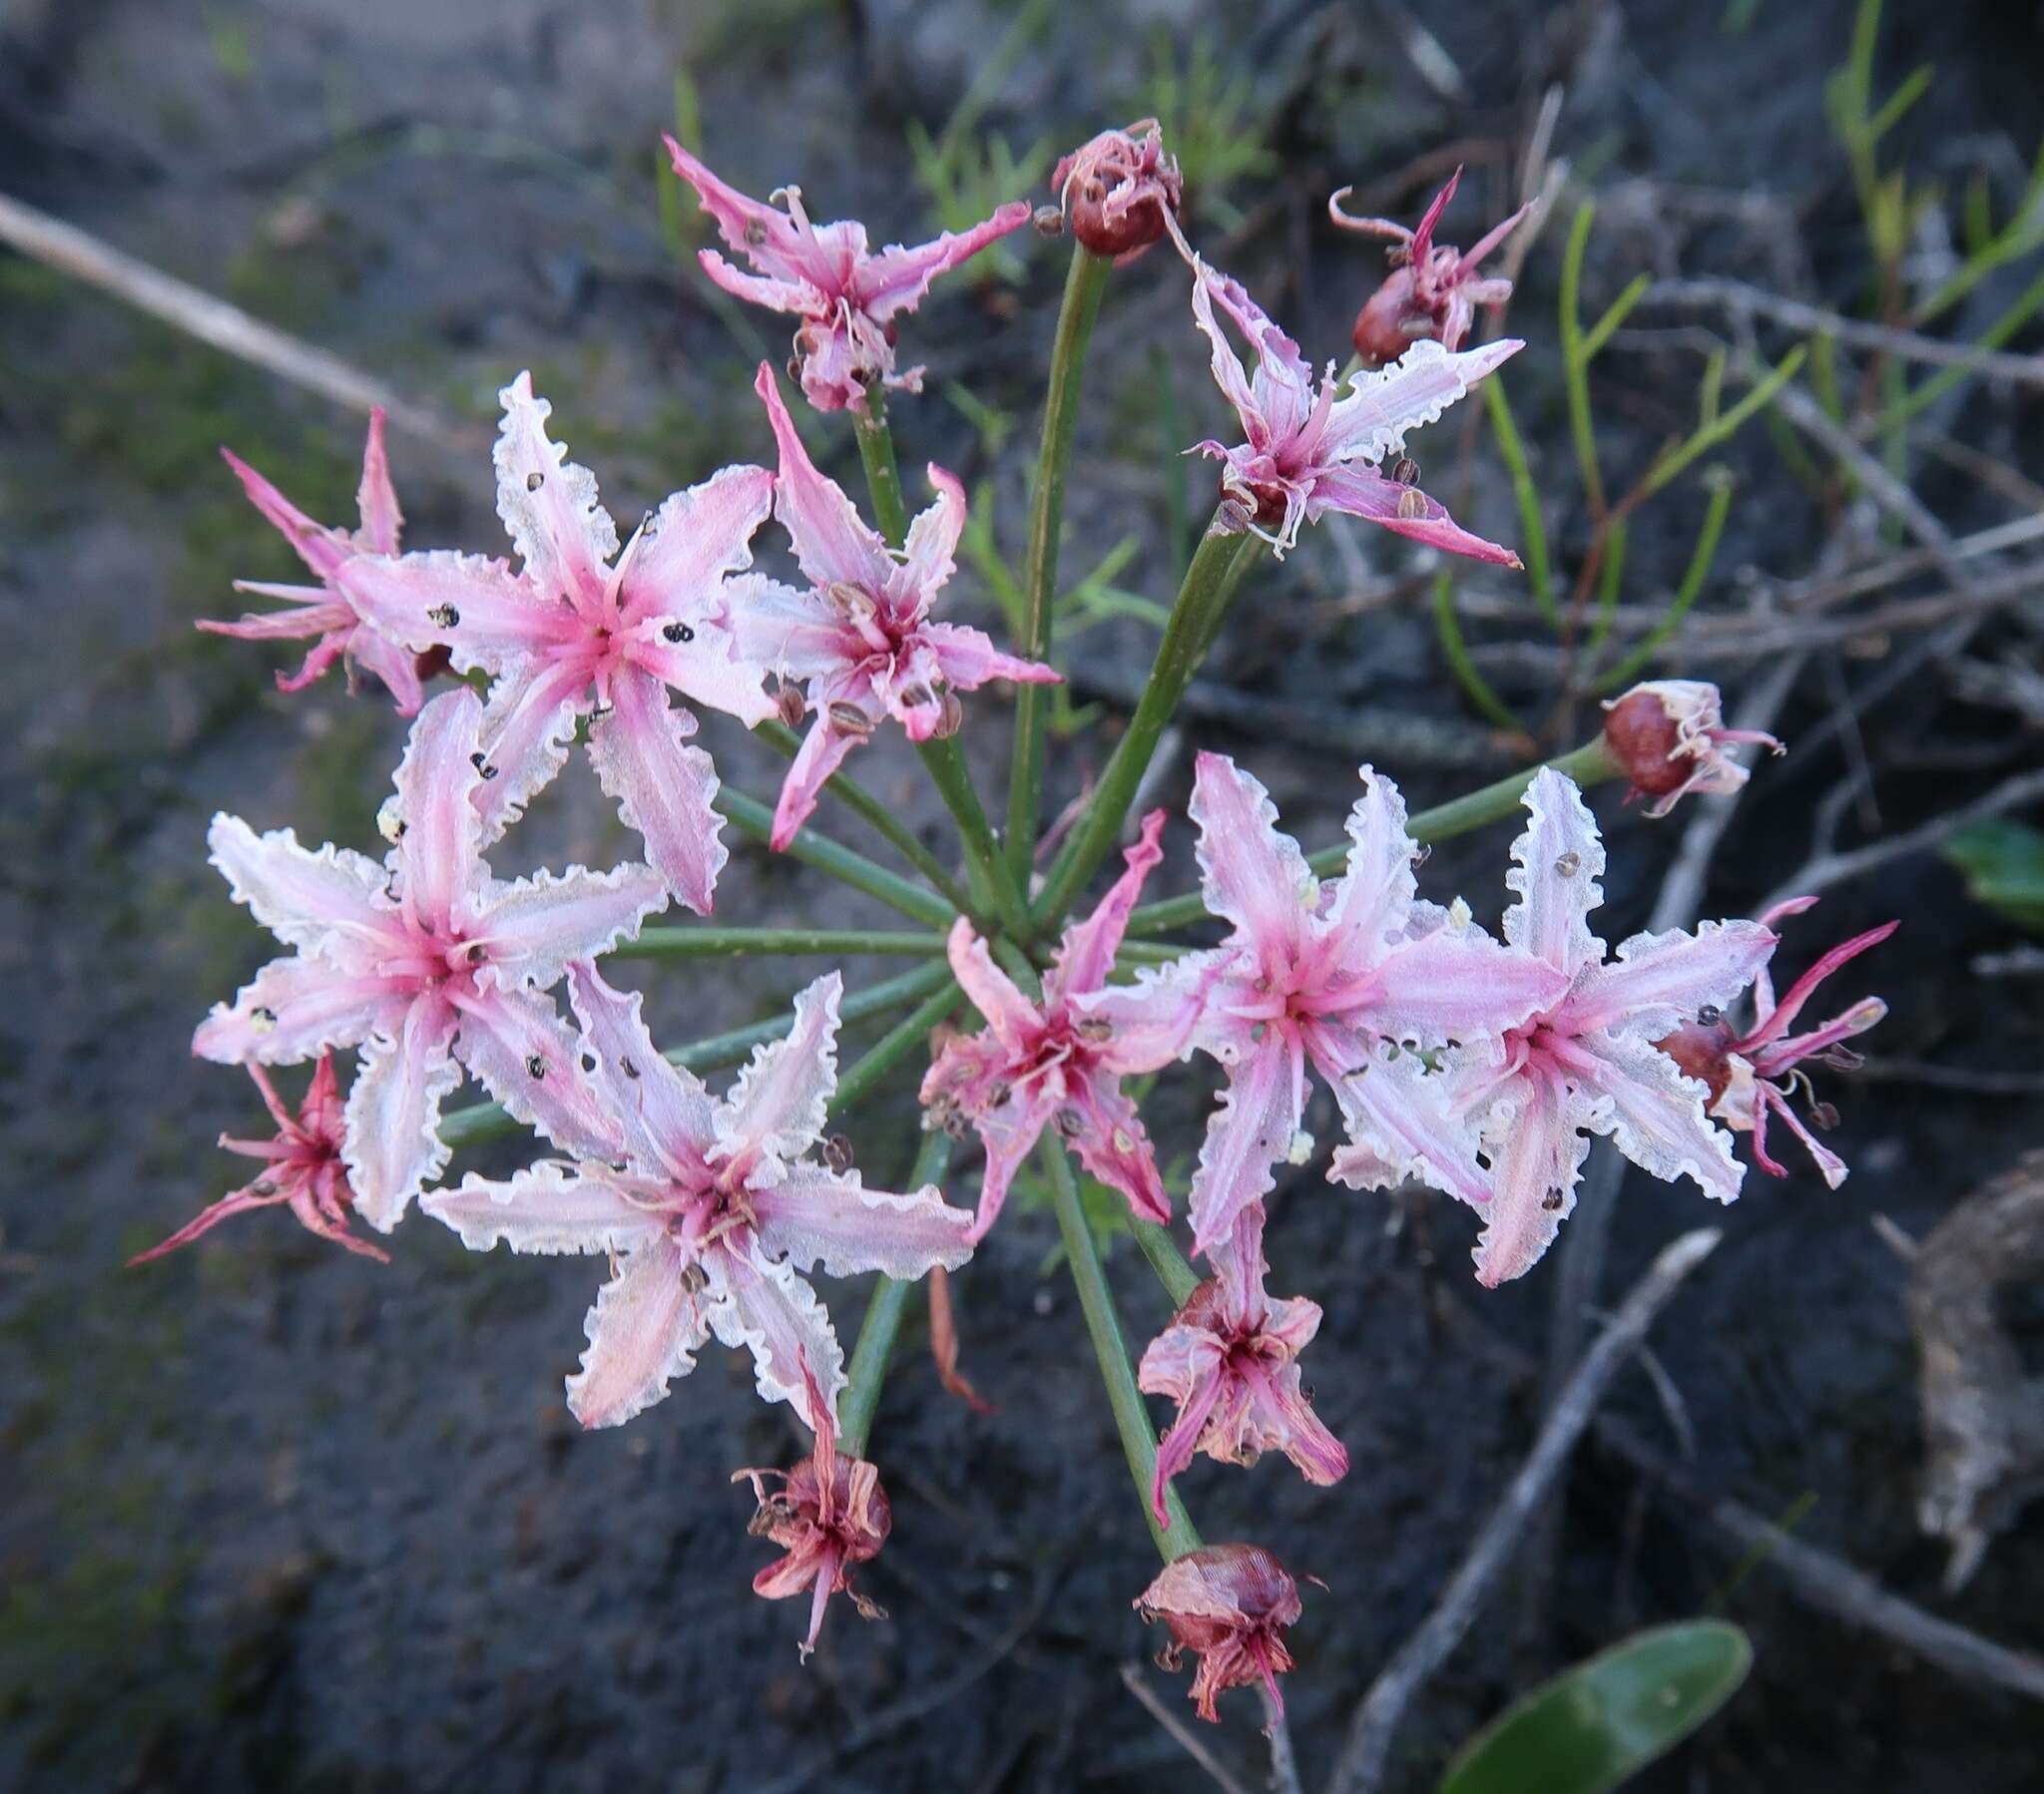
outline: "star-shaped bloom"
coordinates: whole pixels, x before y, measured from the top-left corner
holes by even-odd
[[[1123,1194],[1137,1216],[1165,1223],[1171,1204],[1134,1103],[1120,1091],[1122,1077],[1153,1072],[1181,1056],[1200,1011],[1197,1002],[1182,1006],[1177,1038],[1154,1026],[1123,1037],[1107,1019],[1082,1014],[1073,1000],[1105,988],[1118,948],[1149,871],[1161,860],[1162,810],[1146,818],[1140,841],[1126,852],[1126,870],[1087,921],[1070,926],[1043,981],[1042,1002],[1032,1003],[994,962],[988,947],[964,917],[954,924],[949,941],[950,963],[959,982],[989,1025],[981,1035],[953,1035],[931,1066],[920,1093],[934,1125],[969,1121],[985,1143],[986,1163],[973,1240],[994,1225],[1015,1172],[1047,1124],[1054,1123],[1091,1173]]]
[[[1690,680],[1658,680],[1639,683],[1617,698],[1605,701],[1604,742],[1628,778],[1627,802],[1648,796],[1648,815],[1662,818],[1685,796],[1694,793],[1730,794],[1745,786],[1750,770],[1723,750],[1733,743],[1767,745],[1777,756],[1787,751],[1784,743],[1770,733],[1725,727],[1720,692],[1714,683]]]
[[[1393,365],[1357,375],[1343,390],[1330,361],[1318,386],[1297,346],[1258,307],[1241,284],[1196,259],[1193,304],[1195,320],[1211,341],[1214,378],[1240,416],[1248,441],[1230,448],[1211,438],[1194,449],[1224,462],[1221,490],[1251,514],[1251,527],[1281,555],[1295,543],[1299,527],[1331,510],[1363,519],[1447,552],[1515,567],[1519,557],[1460,528],[1441,505],[1412,486],[1378,472],[1376,463],[1402,454],[1406,433],[1434,421],[1478,381],[1524,345],[1509,338],[1456,354],[1431,341],[1415,342]],[[1244,366],[1214,313],[1217,302],[1249,341],[1257,358],[1254,376]]]
[[[1541,1257],[1569,1211],[1590,1134],[1608,1134],[1624,1156],[1664,1181],[1689,1176],[1714,1200],[1735,1200],[1744,1170],[1731,1152],[1729,1136],[1706,1116],[1707,1090],[1654,1045],[1682,1024],[1730,1002],[1764,967],[1778,939],[1766,925],[1749,921],[1703,922],[1694,934],[1679,929],[1632,936],[1610,961],[1586,919],[1601,903],[1605,857],[1595,820],[1571,779],[1544,767],[1525,793],[1531,824],[1515,843],[1507,884],[1518,896],[1503,918],[1506,941],[1566,976],[1566,993],[1510,1032],[1501,1066],[1464,1068],[1466,1113],[1480,1121],[1495,1182],[1485,1230],[1475,1251],[1478,1280],[1490,1287],[1519,1276]]]
[[[814,1650],[829,1598],[838,1591],[847,1594],[862,1618],[885,1617],[881,1609],[852,1584],[851,1569],[876,1557],[891,1531],[891,1508],[872,1463],[838,1455],[834,1412],[804,1361],[802,1368],[807,1419],[815,1438],[811,1456],[791,1470],[742,1470],[733,1477],[752,1481],[758,1507],[748,1532],[780,1546],[784,1556],[756,1573],[753,1590],[766,1599],[784,1599],[809,1589],[811,1602],[808,1630],[798,1649],[804,1661]],[[775,1478],[780,1486],[769,1495],[766,1480]]]
[[[569,959],[605,952],[668,902],[660,877],[640,864],[499,882],[481,858],[479,699],[463,688],[435,698],[416,718],[381,823],[396,842],[384,863],[330,845],[307,852],[287,828],[259,836],[238,817],[218,815],[209,834],[212,856],[242,903],[295,953],[268,962],[229,1006],[219,1005],[195,1034],[194,1053],[216,1062],[271,1065],[304,1061],[333,1047],[361,1046],[360,1067],[346,1104],[344,1160],[358,1212],[385,1232],[449,1156],[437,1133],[440,1107],[468,1069],[513,1116],[563,1141],[586,1138],[597,1118],[587,1092],[574,1073],[573,1041],[543,991],[559,980]]]
[[[1060,160],[1050,178],[1064,221],[1078,242],[1093,253],[1112,256],[1125,263],[1175,228],[1175,220],[1183,201],[1183,182],[1177,159],[1165,154],[1159,121],[1146,118],[1124,129],[1105,130]]]
[[[1473,1127],[1449,1109],[1444,1080],[1428,1072],[1420,1053],[1456,1042],[1472,1057],[1496,1056],[1505,1033],[1565,989],[1565,976],[1528,954],[1505,950],[1475,927],[1416,901],[1416,845],[1405,831],[1405,807],[1392,782],[1363,767],[1364,790],[1347,823],[1351,846],[1343,876],[1321,886],[1295,842],[1276,828],[1277,811],[1261,784],[1223,755],[1200,754],[1190,809],[1199,826],[1205,906],[1232,926],[1225,944],[1081,1001],[1082,1010],[1138,1042],[1144,1029],[1176,1030],[1185,1005],[1199,1001],[1201,1015],[1190,1042],[1229,1068],[1229,1087],[1209,1125],[1190,1199],[1197,1249],[1208,1253],[1228,1240],[1243,1209],[1272,1189],[1278,1160],[1302,1161],[1312,1142],[1301,1131],[1309,1064],[1331,1088],[1347,1123],[1351,1145],[1334,1163],[1348,1181],[1375,1183],[1417,1176],[1479,1203],[1488,1195]]]
[[[1200,1451],[1222,1463],[1251,1466],[1265,1450],[1282,1451],[1311,1484],[1327,1486],[1347,1474],[1347,1454],[1311,1410],[1295,1359],[1316,1333],[1322,1316],[1319,1306],[1303,1297],[1276,1301],[1266,1294],[1265,1209],[1260,1201],[1243,1208],[1227,1241],[1209,1252],[1217,1275],[1201,1283],[1146,1351],[1139,1367],[1139,1387],[1146,1393],[1168,1396],[1178,1404],[1178,1416],[1158,1448],[1152,1500],[1160,1526],[1166,1522],[1166,1489]]]
[[[358,493],[360,528],[354,532],[318,524],[295,507],[266,479],[225,447],[221,451],[259,513],[282,534],[319,583],[317,587],[245,581],[234,582],[236,591],[286,601],[289,610],[246,615],[237,622],[200,621],[200,631],[247,640],[316,639],[295,674],[276,673],[278,689],[291,694],[313,683],[339,659],[375,673],[389,689],[401,714],[414,715],[423,700],[422,683],[413,652],[362,621],[337,586],[336,574],[356,554],[396,555],[402,519],[391,482],[384,444],[384,413],[380,407],[371,414]]]
[[[1158,1659],[1161,1666],[1175,1671],[1188,1648],[1201,1657],[1190,1692],[1200,1719],[1218,1723],[1217,1696],[1235,1686],[1263,1685],[1276,1719],[1282,1716],[1283,1702],[1276,1677],[1293,1667],[1285,1636],[1303,1612],[1295,1582],[1277,1558],[1259,1546],[1231,1544],[1200,1548],[1171,1562],[1133,1603],[1145,1620],[1164,1619],[1171,1636]]]
[[[791,539],[794,558],[810,585],[802,591],[761,580],[735,604],[734,625],[742,659],[805,685],[815,718],[785,778],[772,825],[771,846],[783,850],[815,807],[819,791],[849,753],[891,714],[918,743],[955,732],[963,717],[956,695],[997,677],[1026,682],[1059,682],[1053,668],[1004,654],[978,629],[929,620],[938,593],[950,578],[966,513],[960,482],[933,463],[927,470],[937,501],[914,520],[898,557],[861,519],[847,495],[812,465],[778,393],[771,368],[762,363],[755,386],[766,408],[780,453],[773,512]]]
[[[1369,367],[1396,360],[1417,340],[1432,340],[1451,351],[1460,349],[1474,321],[1475,306],[1500,306],[1510,299],[1514,284],[1507,278],[1482,276],[1478,267],[1532,210],[1526,205],[1492,228],[1467,252],[1433,242],[1433,231],[1458,187],[1462,172],[1459,167],[1413,229],[1384,219],[1355,217],[1340,209],[1351,189],[1344,187],[1328,198],[1330,220],[1341,228],[1388,239],[1392,271],[1359,310],[1352,332],[1355,351]]]
[[[804,212],[799,189],[787,185],[770,197],[786,208],[756,202],[723,182],[670,135],[665,138],[676,173],[696,190],[702,210],[712,215],[727,246],[745,257],[755,271],[743,272],[715,250],[701,249],[698,259],[713,282],[738,297],[801,318],[794,340],[800,386],[816,410],[864,409],[867,387],[875,381],[920,392],[922,367],[895,372],[896,314],[914,311],[933,280],[1031,220],[1031,206],[1012,201],[973,228],[913,247],[893,245],[872,252],[863,224],[852,220],[813,225]]]
[[[1828,1187],[1836,1189],[1849,1174],[1842,1159],[1813,1136],[1790,1104],[1798,1086],[1811,1096],[1811,1121],[1820,1126],[1835,1125],[1837,1117],[1828,1104],[1816,1100],[1800,1064],[1811,1059],[1845,1071],[1862,1062],[1844,1043],[1876,1026],[1888,1012],[1884,1000],[1870,996],[1813,1029],[1793,1036],[1788,1032],[1818,986],[1850,960],[1887,939],[1900,924],[1894,920],[1854,936],[1821,956],[1777,1004],[1769,971],[1763,966],[1754,979],[1755,1013],[1752,1025],[1741,1033],[1713,1005],[1657,1043],[1664,1054],[1709,1090],[1710,1114],[1737,1131],[1752,1132],[1754,1161],[1774,1176],[1787,1176],[1787,1168],[1768,1154],[1766,1127],[1772,1110],[1807,1147]],[[1765,929],[1814,906],[1816,897],[1792,898],[1771,909],[1759,922]]]
[[[783,1040],[759,1048],[727,1097],[714,1101],[699,1080],[660,1057],[641,1018],[641,998],[608,988],[590,964],[569,967],[569,990],[580,1025],[580,1062],[599,1111],[599,1124],[570,1160],[545,1160],[504,1182],[469,1175],[457,1189],[437,1191],[422,1205],[478,1250],[504,1242],[517,1252],[611,1254],[618,1267],[587,1316],[588,1352],[567,1384],[569,1408],[586,1427],[620,1425],[667,1395],[670,1381],[689,1372],[707,1336],[752,1351],[760,1395],[809,1413],[803,1377],[812,1377],[829,1412],[844,1381],[842,1355],[829,1318],[800,1270],[818,1263],[833,1277],[875,1270],[903,1280],[967,1259],[970,1215],[945,1205],[933,1185],[907,1195],[867,1189],[855,1170],[836,1171],[813,1159],[835,1084],[840,975],[821,977],[796,999],[792,1030]]]
[[[620,555],[617,527],[599,502],[595,478],[546,436],[550,407],[523,373],[499,395],[505,413],[494,453],[499,511],[523,565],[515,575],[503,560],[443,552],[356,559],[341,573],[341,587],[366,619],[385,634],[418,650],[444,649],[457,669],[494,674],[480,740],[486,783],[479,800],[487,841],[494,840],[558,772],[585,717],[592,763],[625,821],[643,836],[648,858],[683,904],[707,914],[727,854],[713,801],[719,784],[710,755],[689,742],[698,724],[688,707],[670,705],[670,686],[690,702],[728,712],[751,726],[775,713],[759,670],[735,652],[727,617],[733,599],[752,582],[750,540],[771,506],[772,476],[763,467],[733,466],[670,498],[644,520]]]
[[[130,1267],[155,1260],[193,1241],[232,1215],[284,1203],[305,1229],[363,1256],[386,1262],[389,1255],[351,1230],[353,1197],[342,1156],[343,1111],[330,1055],[320,1056],[298,1112],[292,1115],[259,1065],[248,1069],[278,1131],[270,1140],[253,1140],[222,1134],[218,1142],[224,1150],[264,1161],[264,1168],[255,1180],[219,1199],[159,1245],[130,1259]]]

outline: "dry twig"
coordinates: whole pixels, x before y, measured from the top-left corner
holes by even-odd
[[[1140,1663],[1126,1661],[1119,1672],[1124,1683],[1161,1727],[1227,1794],[1251,1794],[1244,1784],[1214,1753],[1202,1739],[1149,1684]]]

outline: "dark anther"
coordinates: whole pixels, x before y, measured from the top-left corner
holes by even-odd
[[[636,1080],[640,1075],[634,1063],[628,1058],[620,1058],[620,1069],[628,1078]]]
[[[544,474],[538,470],[528,474],[526,484],[528,491],[538,491],[544,483]]]
[[[547,1068],[544,1058],[537,1053],[528,1057],[524,1064],[530,1078],[537,1080],[543,1079]]]
[[[1696,1019],[1699,1025],[1705,1027],[1714,1027],[1722,1021],[1723,1013],[1719,1006],[1706,1004],[1698,1010]]]
[[[691,627],[679,622],[671,622],[663,628],[663,636],[670,644],[681,645],[691,643],[695,638],[695,633]]]
[[[444,630],[452,630],[459,625],[460,615],[456,607],[451,604],[443,604],[428,610],[427,619],[437,628]]]
[[[828,1135],[823,1143],[824,1160],[831,1171],[841,1174],[850,1168],[853,1163],[853,1148],[848,1136],[840,1132]]]
[[[1562,1208],[1564,1199],[1561,1192],[1551,1190],[1542,1199],[1542,1208],[1548,1212],[1557,1211]]]
[[[1418,463],[1408,455],[1401,455],[1392,466],[1392,477],[1397,483],[1408,488],[1416,486],[1420,478],[1420,469]]]

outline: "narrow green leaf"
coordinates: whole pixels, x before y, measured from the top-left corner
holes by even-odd
[[[1496,694],[1469,658],[1454,610],[1451,577],[1444,572],[1435,580],[1434,605],[1437,628],[1443,651],[1458,681],[1477,708],[1502,727],[1524,735],[1527,731],[1515,712]]]

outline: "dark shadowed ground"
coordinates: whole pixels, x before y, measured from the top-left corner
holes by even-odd
[[[402,730],[376,699],[274,693],[264,652],[190,629],[235,609],[230,577],[289,578],[290,564],[213,453],[229,441],[321,518],[346,515],[360,422],[0,253],[0,1783],[42,1789],[755,1789],[841,1743],[811,1785],[839,1789],[1190,1788],[1199,1777],[1117,1678],[1148,1645],[1129,1603],[1155,1570],[1045,1213],[1015,1212],[958,1282],[969,1372],[1000,1412],[979,1418],[940,1393],[914,1323],[873,1435],[897,1524],[868,1580],[889,1621],[833,1613],[817,1659],[797,1667],[798,1613],[755,1600],[740,1466],[784,1462],[795,1442],[725,1352],[627,1429],[580,1437],[561,1402],[599,1266],[469,1255],[440,1227],[408,1224],[383,1270],[263,1216],[144,1272],[121,1266],[227,1185],[214,1135],[253,1123],[247,1081],[187,1057],[191,1026],[267,953],[203,859],[213,809],[366,848]],[[862,216],[882,240],[927,233],[903,127],[941,126],[1012,9],[984,4],[696,0],[0,0],[0,186],[361,364],[479,429],[474,450],[392,438],[411,543],[500,551],[485,450],[496,388],[527,365],[619,516],[771,445],[748,385],[783,332],[762,313],[732,325],[664,238],[652,173],[678,64],[693,70],[710,159],[752,192],[798,179],[818,217]],[[1555,148],[1604,199],[1587,302],[1599,308],[1634,271],[1726,272],[1856,310],[1866,253],[1819,90],[1845,52],[1849,7],[1632,5],[1427,7],[1468,93],[1445,101],[1418,79],[1384,8],[1303,3],[1259,9],[1100,0],[1059,10],[1001,83],[989,127],[1064,144],[1144,110],[1153,34],[1201,12],[1224,69],[1249,77],[1278,173],[1239,179],[1195,228],[1319,357],[1345,353],[1345,320],[1380,264],[1318,218],[1327,188],[1351,180],[1410,217],[1457,154],[1472,165],[1465,229],[1497,209],[1541,91],[1567,84]],[[1952,1600],[1912,1513],[1921,1453],[1901,1265],[1868,1224],[1877,1211],[1917,1234],[2038,1137],[2034,1099],[1969,1089],[1962,1074],[2038,1068],[2037,985],[1978,983],[1968,963],[2013,938],[1934,858],[1912,857],[1832,893],[1784,959],[1895,914],[1904,934],[1839,995],[1886,994],[1881,1056],[1961,1076],[1831,1081],[1851,1182],[1757,1178],[1658,1340],[1697,1437],[1694,1482],[1779,1517],[1930,1608],[2010,1644],[2043,1645],[2044,1537],[2018,1528]],[[1556,1265],[1489,1297],[1466,1276],[1469,1215],[1325,1188],[1308,1168],[1277,1199],[1273,1283],[1327,1308],[1308,1376],[1355,1469],[1322,1493],[1278,1465],[1193,1472],[1185,1491],[1208,1538],[1253,1537],[1313,1573],[1289,1696],[1298,1749],[1316,1781],[1356,1695],[1429,1602],[1528,1443],[1535,1408],[1435,1307],[1443,1291],[1529,1352],[1543,1349]],[[1530,1624],[1510,1591],[1407,1718],[1397,1785],[1414,1790],[1510,1692],[1642,1623],[1716,1609],[1754,1632],[1754,1681],[1652,1787],[2013,1791],[2038,1785],[2041,1717],[1817,1615],[1592,1448],[1572,1473],[1554,1582]],[[1408,561],[1327,530],[1244,607],[1214,676],[1283,706],[1432,719],[1369,750],[1423,804],[1510,768],[1506,749],[1459,717],[1416,579],[1385,603],[1343,603]],[[1165,447],[1224,428],[1175,264],[1158,254],[1116,280],[1094,356],[1067,568],[1136,535],[1124,586],[1169,598]],[[935,457],[993,494],[1013,550],[1063,249],[1024,236],[1017,284],[953,282],[910,327],[931,391],[895,414],[906,466]],[[1887,79],[1934,60],[1937,84],[1906,130],[1917,165],[1950,185],[2036,151],[2044,44],[2017,8],[1898,5],[1881,52]],[[1960,704],[1930,676],[1862,719],[1882,831],[1909,827],[2038,755],[2008,711]],[[1839,525],[1756,427],[1728,455],[1744,483],[1712,599],[1808,572]],[[1715,860],[1708,912],[1742,914],[1802,861],[1818,802],[1846,769],[1837,738],[1763,773]],[[1512,326],[1533,343],[1507,377],[1565,543],[1580,541],[1552,341],[1559,224],[1533,252]],[[681,1041],[766,1014],[820,965],[648,969],[659,1033]],[[1698,356],[1643,340],[1604,370],[1609,461],[1637,460],[1694,409]],[[1198,736],[1252,765],[1309,845],[1333,839],[1355,756],[1204,722]],[[500,851],[499,870],[620,858],[631,844],[579,763]],[[745,922],[893,918],[739,845],[719,905]],[[1611,799],[1608,936],[1644,919],[1679,831]],[[2035,476],[2038,409],[1977,389],[1939,428]],[[1613,1245],[1614,1285],[1700,1212],[1693,1192],[1631,1183]],[[1511,499],[1486,449],[1463,499],[1452,422],[1417,449],[1463,522],[1511,538]],[[1437,852],[1424,880],[1496,920],[1509,828]],[[1701,501],[1693,490],[1642,525],[1630,550],[1642,601],[1679,575]],[[1881,648],[1813,662],[1782,721],[1791,740],[1870,673]],[[900,1176],[914,1139],[905,1082],[852,1127],[869,1178]],[[1974,474],[1931,471],[1917,490],[1955,533],[2015,514]],[[1200,1068],[1165,1077],[1151,1119],[1169,1152],[1187,1151],[1208,1085]],[[860,774],[940,838],[940,817],[905,754],[874,748]],[[1165,1318],[1148,1269],[1124,1246],[1113,1263],[1132,1333]],[[1007,702],[979,701],[967,741],[997,790]],[[1125,623],[1085,638],[1088,662],[1139,670],[1149,638]],[[711,721],[726,777],[769,791],[765,752]],[[1213,1742],[1257,1785],[1262,1753],[1246,1700]],[[1004,445],[943,396],[954,379],[1014,417]],[[1647,1378],[1628,1372],[1613,1404],[1670,1442]],[[1185,888],[1191,830],[1180,822],[1160,887]],[[1181,741],[1157,798],[1183,806],[1191,748]],[[825,1286],[847,1337],[864,1291]],[[959,613],[994,620],[976,580],[960,576]],[[2014,290],[1992,283],[1967,317],[1976,330]],[[1065,793],[1083,772],[1081,739],[1057,751]]]

